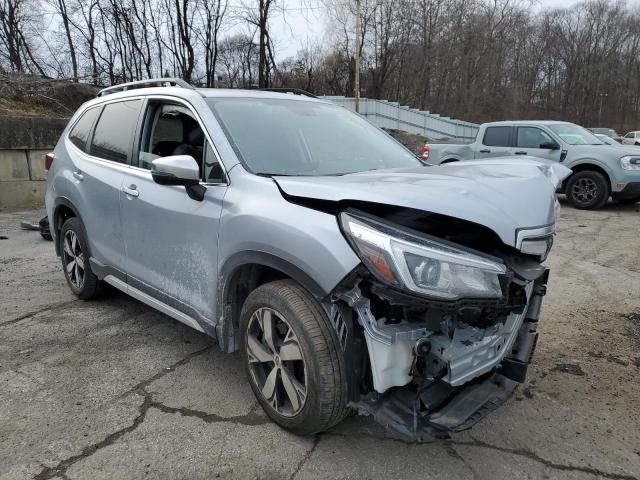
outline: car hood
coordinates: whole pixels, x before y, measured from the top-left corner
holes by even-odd
[[[380,170],[337,176],[293,177],[273,176],[285,196],[334,201],[364,201],[410,208],[450,216],[484,225],[492,230],[508,245],[516,246],[518,230],[539,228],[555,223],[555,191],[557,186],[571,171],[560,164],[550,165],[537,159],[518,157],[454,163],[440,166]]]
[[[578,145],[569,147],[573,150],[576,149],[587,152],[591,154],[599,152],[601,149],[607,152],[611,155],[617,158],[625,156],[640,156],[640,147],[629,145],[615,144],[613,145],[599,145],[595,146],[589,145]]]

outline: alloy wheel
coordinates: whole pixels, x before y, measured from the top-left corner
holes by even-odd
[[[77,235],[74,231],[70,230],[66,232],[63,243],[64,264],[66,273],[69,280],[76,288],[81,289],[84,283],[85,271],[85,259],[79,239]]]
[[[587,204],[593,201],[599,195],[598,186],[595,181],[590,178],[580,178],[573,184],[571,193],[573,197],[578,201],[583,204]]]
[[[270,308],[260,308],[254,312],[248,323],[247,340],[247,352],[250,372],[252,379],[263,397],[277,413],[283,416],[290,417],[297,415],[303,409],[307,395],[307,384],[306,367],[300,343],[295,333],[287,321],[277,312]]]

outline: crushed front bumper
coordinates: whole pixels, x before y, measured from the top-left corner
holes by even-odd
[[[524,381],[538,339],[537,326],[542,298],[546,292],[547,272],[527,286],[527,304],[522,313],[510,315],[497,331],[490,330],[485,337],[474,341],[459,337],[460,345],[455,344],[455,335],[447,350],[450,362],[446,373],[442,377],[422,388],[412,384],[389,388],[381,394],[374,392],[362,397],[351,405],[361,414],[373,416],[377,422],[384,426],[390,436],[409,442],[429,441],[438,438],[446,438],[450,432],[459,432],[470,428],[482,418],[510,398],[519,383]],[[399,340],[413,338],[407,332],[396,334],[394,345]]]

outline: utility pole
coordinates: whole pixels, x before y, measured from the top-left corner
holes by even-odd
[[[600,127],[601,123],[601,119],[603,103],[603,97],[607,97],[609,95],[606,93],[601,93],[599,95],[600,97],[600,101],[598,119],[598,124]]]
[[[354,83],[355,85],[354,89],[355,99],[355,111],[357,114],[360,110],[360,57],[361,53],[360,36],[360,10],[361,0],[356,0],[356,20],[355,53],[355,79]]]

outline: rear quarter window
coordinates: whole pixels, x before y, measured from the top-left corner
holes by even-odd
[[[92,108],[84,112],[74,126],[69,134],[69,139],[75,146],[84,151],[86,151],[87,142],[94,122],[101,108],[95,107],[97,108]]]
[[[511,135],[512,127],[506,126],[498,126],[496,127],[488,127],[485,132],[483,144],[487,146],[500,146],[507,147],[511,146]]]
[[[112,103],[105,105],[94,131],[93,137],[90,148],[90,154],[100,158],[121,163],[126,163],[138,120],[142,101],[140,100],[125,101]]]

